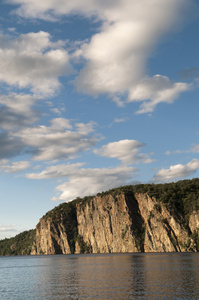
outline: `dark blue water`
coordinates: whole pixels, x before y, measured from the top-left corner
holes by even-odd
[[[45,256],[30,256],[0,257],[0,299],[18,299],[22,300],[31,299],[48,299],[52,300],[57,299],[156,299],[199,299],[199,253],[161,254],[154,254],[110,254],[88,255],[67,255]]]

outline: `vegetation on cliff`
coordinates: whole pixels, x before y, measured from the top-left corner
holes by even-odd
[[[55,226],[58,224],[63,224],[67,233],[69,245],[72,253],[75,251],[75,244],[77,237],[78,233],[77,232],[77,222],[76,209],[76,205],[77,201],[72,201],[70,202],[61,204],[50,211],[46,213],[47,214],[43,217],[47,219],[50,218]]]
[[[156,198],[156,210],[161,209],[161,203],[165,205],[168,210],[189,233],[190,237],[194,241],[197,251],[199,251],[199,230],[191,233],[189,229],[189,220],[190,216],[193,211],[199,211],[199,179],[197,178],[190,180],[183,180],[175,183],[155,184],[142,184],[125,186],[109,190],[96,195],[102,197],[110,194],[117,202],[117,195],[123,193],[128,197],[128,201],[133,202],[135,198],[136,193],[146,194],[152,198]],[[50,219],[53,223],[55,227],[59,224],[63,224],[66,231],[71,252],[74,253],[76,240],[80,244],[81,252],[88,252],[87,245],[80,243],[82,239],[78,234],[76,204],[80,205],[82,208],[94,198],[92,196],[82,198],[78,198],[68,203],[61,204],[48,212],[42,217],[45,219]],[[35,230],[26,231],[10,239],[5,239],[0,241],[0,255],[23,255],[30,254],[32,245],[35,238]],[[143,230],[135,231],[137,239],[135,239],[143,245],[144,232],[144,227],[140,226]],[[125,237],[125,232],[122,233]],[[189,246],[187,243],[187,249]]]
[[[33,230],[25,231],[9,239],[6,238],[6,239],[0,241],[0,254],[1,256],[6,255],[29,255],[31,252],[32,247],[34,239],[35,239],[36,230],[35,229]]]
[[[108,194],[116,195],[119,193],[123,192],[127,195],[131,196],[133,200],[133,196],[136,193],[146,193],[151,197],[155,197],[159,203],[164,203],[171,213],[175,214],[175,215],[183,217],[185,223],[187,223],[190,215],[193,211],[199,211],[199,179],[196,178],[191,180],[185,180],[179,181],[175,183],[155,184],[145,184],[131,185],[117,188],[97,194],[101,196]]]

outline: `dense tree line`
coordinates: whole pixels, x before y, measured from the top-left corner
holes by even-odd
[[[6,237],[4,240],[0,240],[0,255],[29,255],[31,251],[34,239],[35,239],[36,230],[34,229],[35,230],[25,231],[19,234],[14,237],[7,239]]]
[[[130,185],[117,188],[104,192],[97,194],[100,196],[111,194],[114,196],[122,192],[132,197],[132,200],[135,193],[146,193],[151,197],[155,197],[158,202],[164,203],[171,212],[176,214],[180,214],[188,220],[189,217],[192,212],[199,210],[199,179],[196,178],[191,180],[184,180],[176,182],[161,184],[146,184]]]

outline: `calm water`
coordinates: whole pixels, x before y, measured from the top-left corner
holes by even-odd
[[[199,299],[199,253],[189,254],[117,254],[83,255],[30,256],[0,257],[0,299],[18,299],[22,300],[33,299],[59,299],[160,299]]]

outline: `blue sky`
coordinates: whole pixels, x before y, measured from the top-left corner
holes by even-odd
[[[197,1],[173,0],[136,0],[76,0],[72,1],[52,0],[5,0],[0,2],[0,178],[1,182],[0,197],[1,204],[0,219],[0,238],[13,236],[22,231],[34,228],[42,215],[62,202],[90,195],[126,184],[170,182],[199,176],[199,126],[198,117],[199,105],[198,101],[199,71],[198,57],[199,49],[199,7]]]

